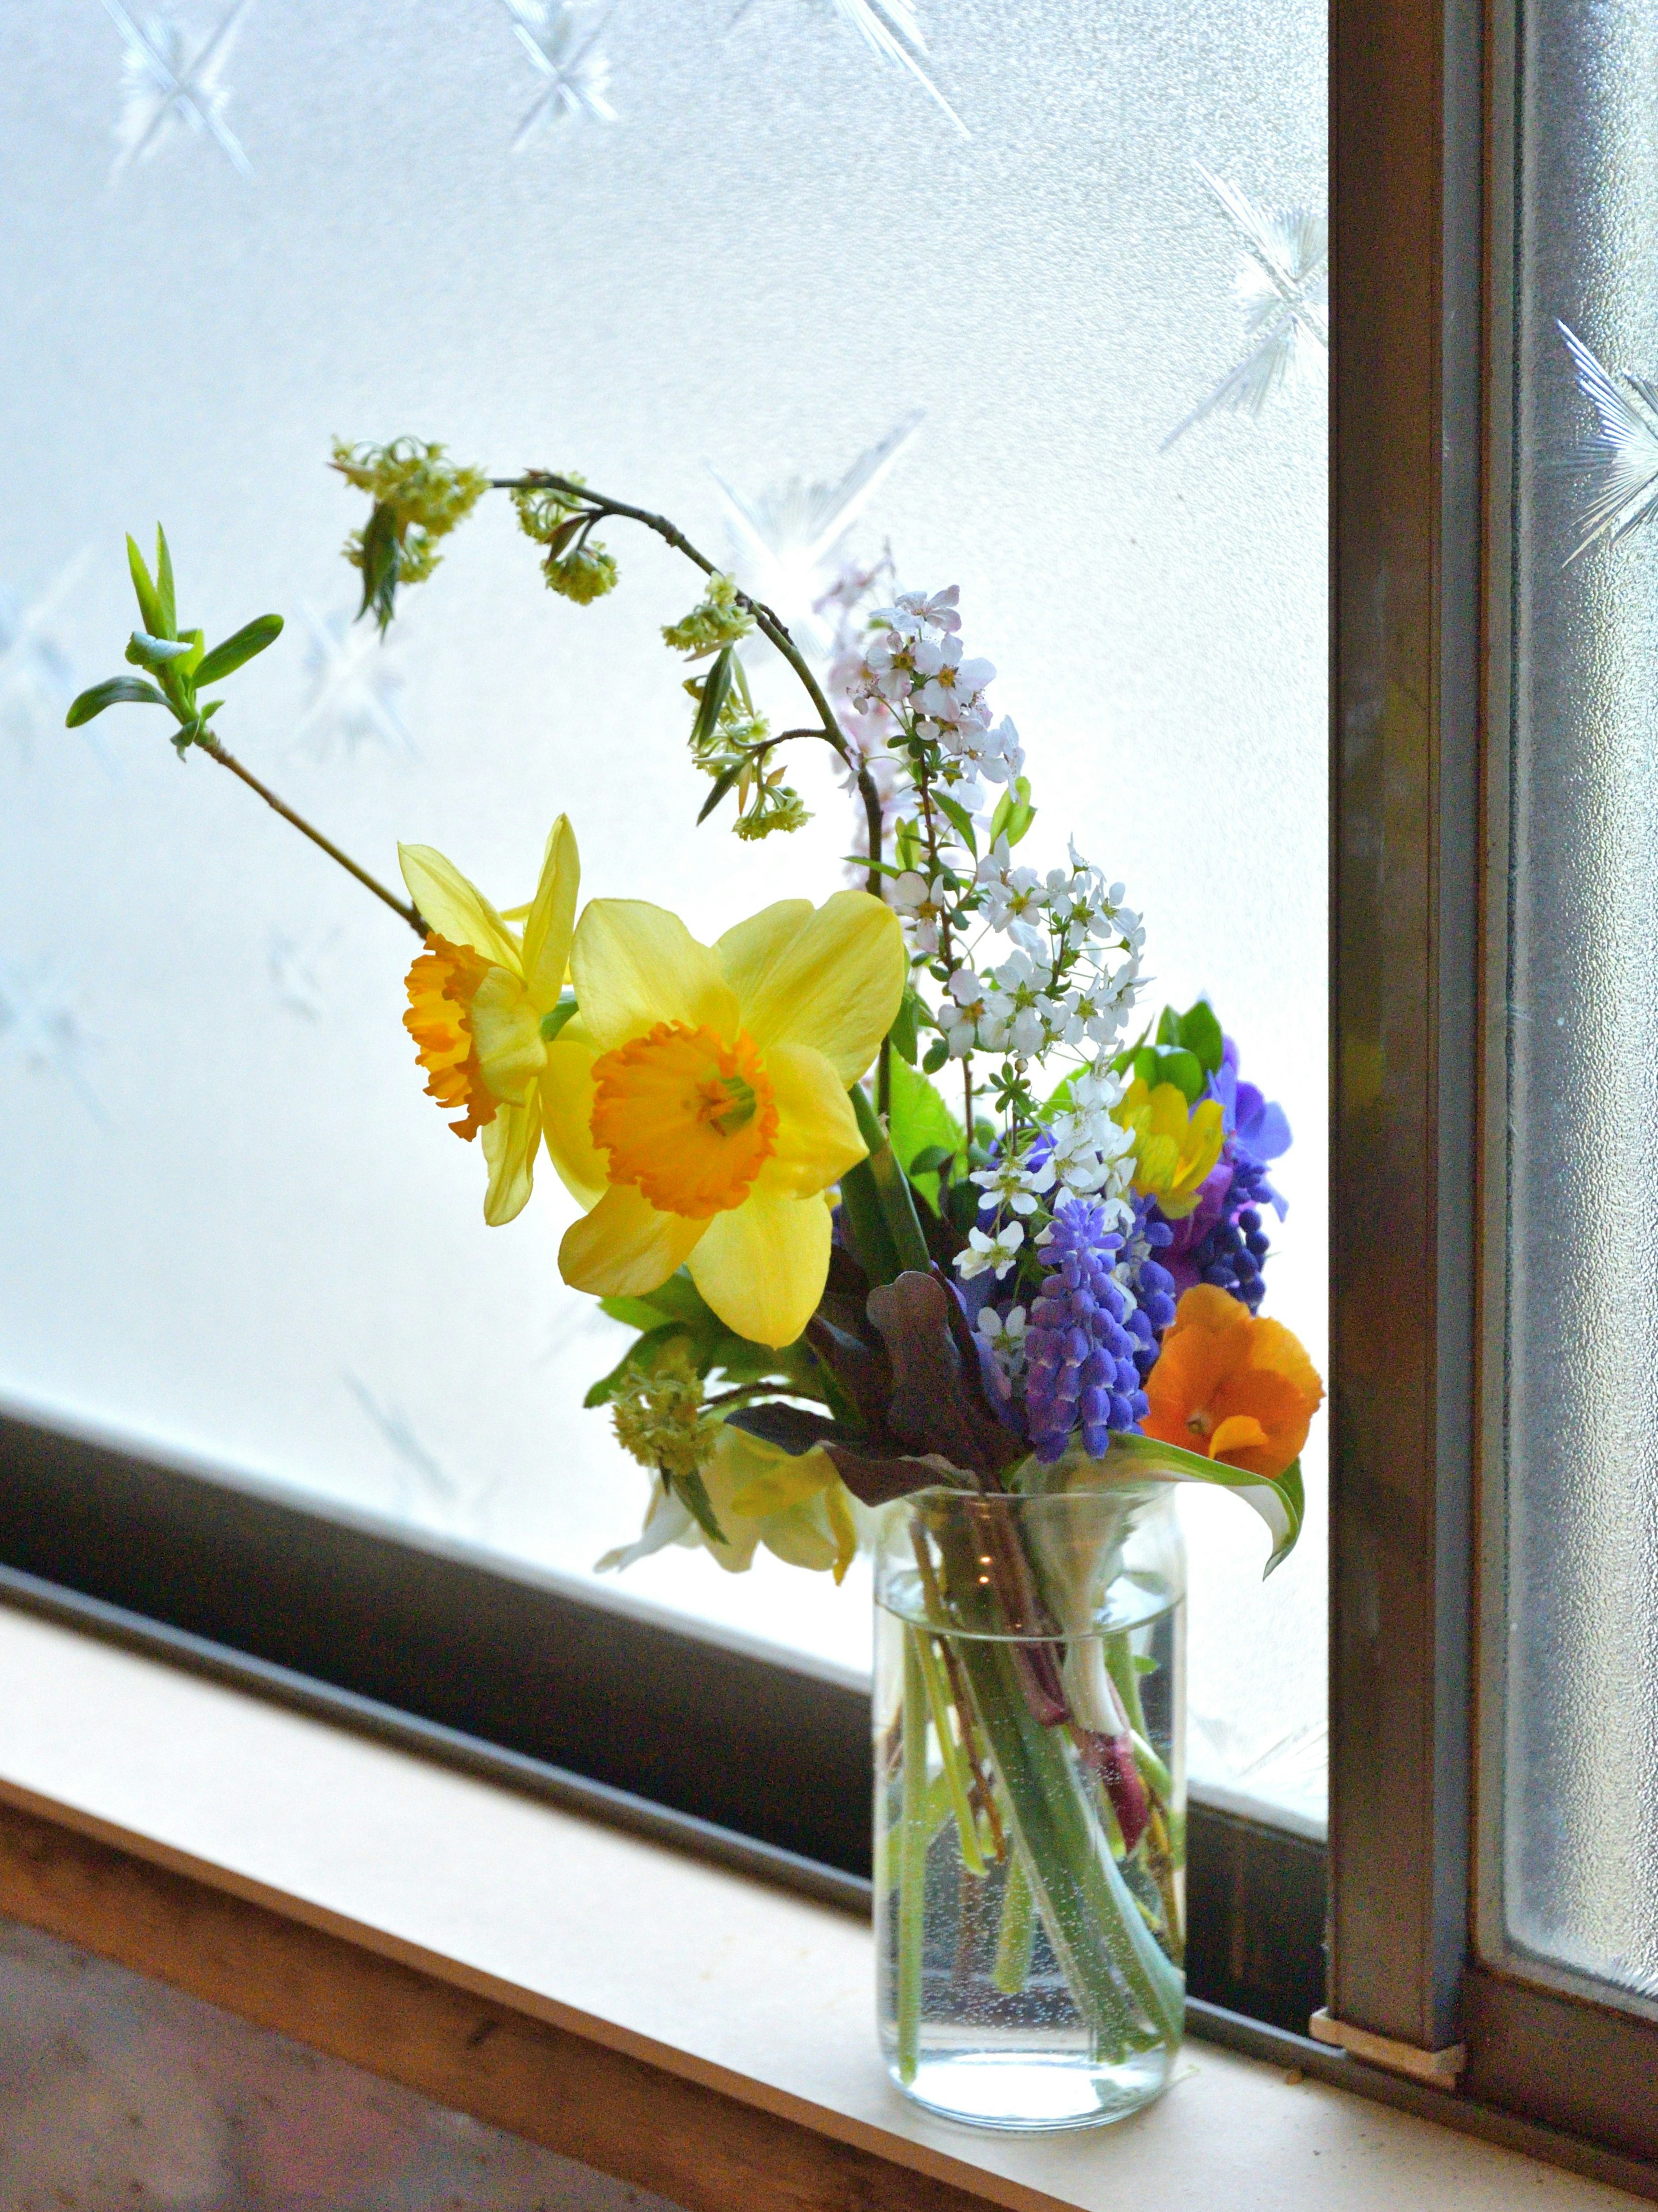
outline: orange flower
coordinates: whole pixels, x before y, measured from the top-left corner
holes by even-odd
[[[1278,1322],[1253,1317],[1243,1305],[1224,1291],[1206,1284],[1186,1291],[1145,1385],[1150,1411],[1141,1425],[1145,1433],[1272,1480],[1281,1477],[1298,1457],[1323,1395],[1322,1384],[1299,1340]]]

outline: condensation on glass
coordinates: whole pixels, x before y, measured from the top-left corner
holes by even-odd
[[[655,629],[689,604],[689,577],[661,548],[612,531],[625,588],[588,611],[551,599],[504,512],[474,519],[382,648],[359,626],[339,547],[361,505],[325,468],[329,440],[421,433],[494,467],[562,466],[665,512],[797,614],[848,556],[891,551],[905,584],[961,584],[970,647],[993,659],[1039,785],[1034,860],[1060,861],[1067,828],[1148,915],[1153,990],[1182,1003],[1207,989],[1295,1127],[1272,1304],[1322,1358],[1325,1255],[1325,11],[926,0],[917,15],[851,0],[626,0],[613,10],[489,0],[435,11],[167,0],[150,15],[86,0],[12,21],[0,82],[6,496],[0,519],[0,1386],[7,1398],[573,1577],[638,1530],[645,1480],[580,1396],[616,1356],[617,1333],[556,1277],[563,1203],[551,1176],[510,1231],[483,1231],[481,1167],[423,1097],[400,1018],[408,934],[202,758],[181,765],[140,710],[64,732],[73,691],[115,671],[131,622],[120,533],[167,524],[190,615],[215,635],[270,606],[289,617],[282,643],[237,683],[226,741],[382,875],[398,838],[437,843],[506,904],[527,897],[548,822],[572,813],[593,893],[652,896],[708,936],[782,893],[836,884],[850,819],[834,781],[807,764],[808,830],[755,848],[690,825],[702,792],[684,759],[687,704]],[[1310,1539],[1264,1591],[1255,1525],[1224,1498],[1192,1504],[1193,1771],[1321,1816],[1322,1468],[1309,1454]],[[745,1581],[678,1552],[629,1571],[635,1597],[864,1671],[868,1595],[768,1563]]]
[[[1658,1997],[1658,532],[1643,514],[1658,484],[1658,325],[1653,272],[1658,263],[1658,19],[1641,6],[1540,0],[1524,11],[1519,146],[1513,726],[1507,1026],[1506,1521],[1497,1558],[1496,1631],[1487,1663],[1499,1722],[1488,1736],[1500,1813],[1485,1871],[1486,1949],[1641,2002]]]

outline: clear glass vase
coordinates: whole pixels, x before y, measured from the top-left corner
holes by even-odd
[[[876,1559],[875,1867],[880,2034],[890,2071],[906,2094],[935,2113],[977,2125],[1027,2131],[1103,2124],[1139,2108],[1166,2086],[1181,2035],[1184,2003],[1184,1551],[1169,1485],[1089,1485],[1085,1462],[1057,1494],[987,1496],[938,1488],[885,1508]]]

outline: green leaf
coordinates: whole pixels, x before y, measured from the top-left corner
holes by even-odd
[[[1203,1093],[1206,1079],[1203,1066],[1195,1053],[1182,1048],[1161,1053],[1158,1062],[1158,1079],[1160,1082],[1175,1085],[1181,1091],[1189,1105],[1194,1104]]]
[[[611,1319],[641,1331],[647,1331],[658,1326],[662,1317],[659,1310],[647,1299],[627,1296],[605,1296],[598,1300],[600,1310]]]
[[[956,829],[965,847],[976,860],[978,854],[975,830],[971,815],[957,802],[950,799],[941,793],[935,791],[932,795],[934,802]]]
[[[361,537],[361,563],[363,580],[362,597],[356,620],[373,610],[382,635],[388,629],[393,616],[399,561],[395,510],[381,501],[374,506]]]
[[[187,657],[192,648],[187,641],[176,641],[154,636],[143,630],[134,630],[124,656],[130,664],[158,672]]]
[[[1305,1504],[1299,1459],[1275,1480],[1208,1458],[1137,1431],[1113,1433],[1105,1462],[1107,1468],[1138,1479],[1202,1482],[1231,1491],[1263,1518],[1274,1542],[1263,1575],[1270,1575],[1295,1546],[1305,1517]]]
[[[992,817],[988,842],[993,847],[999,837],[1005,834],[1010,847],[1017,845],[1027,833],[1035,816],[1036,810],[1030,803],[1030,783],[1029,778],[1020,775],[1002,795]]]
[[[193,672],[197,684],[218,683],[271,645],[284,628],[282,616],[271,613],[255,619],[207,653]]]
[[[964,1133],[941,1096],[926,1077],[903,1063],[896,1060],[892,1067],[889,1121],[890,1140],[899,1162],[935,1214],[939,1211],[938,1169],[962,1151]]]
[[[630,1370],[638,1372],[647,1371],[651,1358],[669,1342],[687,1334],[683,1323],[671,1322],[658,1325],[638,1338],[609,1373],[590,1387],[583,1400],[584,1407],[590,1409],[609,1402],[622,1386]]]
[[[740,777],[745,764],[744,761],[740,758],[732,763],[717,776],[708,795],[695,818],[698,826],[706,820]]]
[[[158,521],[155,580],[156,595],[161,620],[160,635],[171,638],[178,635],[175,589],[172,559],[165,533]]]
[[[939,1037],[930,1045],[920,1064],[923,1071],[928,1074],[936,1073],[944,1066],[949,1057],[949,1048],[945,1039]]]
[[[705,1534],[714,1542],[724,1546],[728,1540],[721,1528],[701,1474],[693,1471],[675,1476],[669,1486],[688,1508]],[[665,1483],[670,1480],[664,1474]]]
[[[915,1207],[914,1194],[888,1134],[861,1084],[853,1085],[849,1093],[861,1135],[869,1148],[868,1158],[859,1166],[868,1169],[899,1269],[927,1272],[932,1266],[931,1255]],[[895,1061],[892,1069],[895,1082],[909,1073],[902,1061]]]
[[[1160,1016],[1155,1042],[1158,1046],[1176,1046],[1180,1041],[1180,1016],[1172,1006],[1165,1006]]]
[[[66,719],[66,727],[78,727],[117,703],[145,703],[167,708],[169,702],[157,688],[137,678],[117,677],[81,693],[70,706]]]
[[[895,1050],[912,1068],[917,1060],[919,1047],[918,1028],[920,1018],[923,1012],[922,1004],[912,986],[907,983],[901,1000],[900,1008],[889,1033]]]
[[[550,1043],[556,1040],[562,1029],[579,1012],[579,1003],[573,994],[565,993],[556,1006],[543,1017],[540,1024],[540,1034],[544,1042]]]
[[[1160,1055],[1154,1047],[1142,1047],[1134,1053],[1131,1065],[1133,1078],[1145,1082],[1149,1087],[1155,1087],[1160,1079]]]
[[[728,646],[720,653],[703,679],[697,713],[689,740],[694,753],[699,752],[714,736],[721,712],[732,689],[733,648]]]
[[[164,622],[160,599],[140,550],[130,533],[126,539],[130,570],[138,604],[143,629],[152,635],[171,636],[171,625]]]
[[[1219,1021],[1208,1000],[1199,1000],[1179,1018],[1179,1043],[1197,1057],[1206,1074],[1213,1074],[1222,1065],[1224,1038]]]

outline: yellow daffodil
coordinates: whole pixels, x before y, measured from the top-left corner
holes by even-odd
[[[642,1533],[635,1544],[608,1553],[597,1563],[600,1570],[625,1567],[673,1543],[706,1548],[722,1568],[732,1573],[747,1571],[761,1545],[786,1563],[814,1571],[831,1571],[839,1584],[858,1551],[859,1508],[845,1488],[828,1456],[817,1449],[798,1456],[729,1424],[720,1424],[701,1472],[709,1502],[726,1542],[716,1543],[704,1533],[683,1502],[655,1484]]]
[[[561,815],[549,834],[538,887],[525,915],[521,936],[444,855],[428,847],[399,846],[402,876],[429,933],[406,978],[410,1006],[404,1018],[428,1076],[426,1091],[446,1108],[465,1109],[452,1129],[469,1142],[481,1129],[489,1175],[483,1215],[492,1226],[513,1219],[530,1197],[535,1158],[541,1141],[549,1048],[542,1025],[556,1007],[565,982],[574,926],[580,869],[574,836],[568,819]]]
[[[795,1341],[817,1304],[827,1277],[832,1224],[822,1194],[867,1153],[847,1091],[868,1068],[899,1007],[907,965],[896,915],[867,892],[841,891],[815,910],[807,901],[782,901],[727,932],[712,949],[695,941],[676,915],[647,903],[604,899],[588,905],[575,934],[570,964],[580,1012],[548,1049],[542,1094],[547,1147],[568,1188],[588,1211],[565,1235],[559,1258],[565,1281],[597,1295],[647,1295],[684,1264],[708,1305],[738,1334],[772,1346]]]
[[[1189,1215],[1197,1206],[1201,1186],[1218,1162],[1224,1139],[1224,1110],[1220,1102],[1208,1098],[1191,1108],[1179,1086],[1166,1082],[1150,1087],[1142,1077],[1134,1079],[1114,1117],[1135,1137],[1134,1188],[1139,1194],[1154,1197],[1165,1217],[1174,1221]]]

